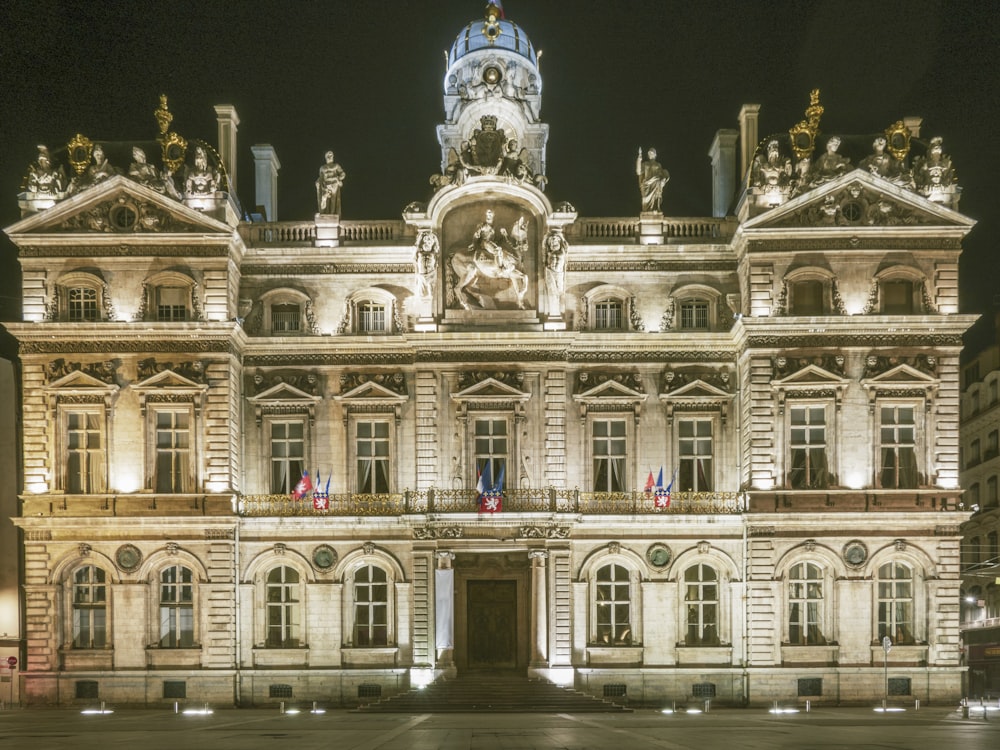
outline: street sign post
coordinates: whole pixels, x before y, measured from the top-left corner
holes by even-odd
[[[887,635],[882,638],[882,645],[884,652],[884,686],[883,711],[887,709],[888,687],[888,655],[892,647],[892,642],[889,636]]]

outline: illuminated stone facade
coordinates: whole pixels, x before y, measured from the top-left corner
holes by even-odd
[[[158,111],[161,134],[136,156],[133,143],[99,145],[118,173],[98,164],[95,144],[81,136],[35,163],[21,199],[24,218],[6,230],[21,252],[25,320],[7,327],[19,341],[23,405],[23,529],[27,652],[23,695],[30,704],[203,702],[248,705],[293,700],[349,705],[374,692],[389,694],[458,669],[508,668],[603,694],[608,686],[640,705],[707,697],[726,704],[876,701],[884,695],[883,636],[891,638],[888,676],[893,700],[952,701],[962,689],[959,638],[959,354],[970,316],[958,315],[958,258],[972,221],[958,213],[956,187],[938,142],[921,140],[916,122],[885,130],[896,161],[866,164],[873,137],[820,137],[818,94],[801,124],[757,148],[756,107],[741,112],[742,136],[721,130],[712,147],[717,217],[673,218],[652,209],[626,218],[587,218],[545,194],[547,127],[539,118],[542,80],[525,31],[506,20],[479,19],[460,33],[447,58],[440,165],[431,202],[409,204],[398,219],[365,223],[338,216],[333,155],[317,181],[317,215],[310,222],[244,222],[228,186],[236,151],[234,109],[219,106],[219,150],[172,133],[165,100]],[[665,179],[649,153],[637,162],[636,205],[659,206]],[[273,151],[261,155],[257,203],[273,208]],[[292,497],[303,469],[314,488]]]

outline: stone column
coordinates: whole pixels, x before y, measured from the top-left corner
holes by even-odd
[[[547,567],[546,563],[549,553],[545,550],[530,550],[529,555],[531,562],[531,608],[532,648],[530,666],[535,667],[548,667],[547,576]]]
[[[435,573],[435,620],[436,666],[441,669],[448,670],[454,669],[454,574],[452,563],[455,557],[454,553],[449,551],[436,551],[437,566]]]

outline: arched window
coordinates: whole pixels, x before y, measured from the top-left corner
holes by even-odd
[[[631,609],[632,596],[631,591],[631,577],[628,569],[621,565],[609,564],[598,569],[594,586],[594,602],[596,618],[595,636],[597,645],[608,645],[625,646],[633,644],[633,629]]]
[[[709,565],[701,563],[690,567],[684,572],[685,591],[686,623],[685,646],[716,646],[720,644],[719,629],[719,573]]]
[[[624,327],[624,304],[622,300],[616,299],[605,299],[594,302],[594,330],[622,330]]]
[[[789,289],[789,314],[799,316],[812,316],[825,315],[827,308],[825,302],[825,289],[822,281],[813,279],[806,279],[792,282]]]
[[[632,298],[629,292],[621,287],[605,284],[592,289],[583,296],[583,320],[579,321],[579,328],[595,331],[624,331],[632,329]]]
[[[177,322],[201,319],[201,311],[196,298],[196,283],[191,277],[178,271],[166,271],[153,275],[144,282],[145,295],[138,319],[165,322]]]
[[[50,319],[57,319],[72,322],[96,322],[110,317],[109,300],[104,297],[108,292],[107,284],[103,279],[91,273],[83,271],[72,271],[58,279],[56,289],[56,299],[49,312]]]
[[[788,581],[789,625],[789,644],[794,645],[823,645],[828,642],[822,631],[824,614],[823,570],[814,563],[799,563],[790,568]]]
[[[262,295],[260,312],[251,316],[249,327],[253,333],[261,333],[265,335],[286,336],[296,336],[311,333],[316,333],[310,320],[311,300],[304,292],[290,288],[281,288],[271,290]]]
[[[348,309],[339,329],[340,333],[364,335],[391,334],[399,323],[397,319],[397,301],[395,296],[390,292],[377,286],[355,291],[348,299]]]
[[[374,565],[365,565],[355,571],[354,578],[354,633],[353,642],[356,647],[378,647],[387,645],[389,634],[389,584],[386,570]]]
[[[301,617],[299,589],[300,575],[294,568],[281,566],[271,569],[267,574],[265,588],[266,620],[266,632],[265,643],[269,648],[297,648],[300,644]]]
[[[85,649],[105,648],[108,644],[107,622],[107,593],[106,574],[104,570],[91,564],[78,568],[72,575],[72,635],[74,648]]]
[[[888,636],[894,645],[915,643],[914,630],[914,609],[913,572],[907,565],[897,562],[890,562],[880,566],[878,580],[878,641]]]
[[[160,625],[159,647],[164,648],[185,648],[194,646],[194,581],[191,569],[181,565],[173,565],[160,572],[159,619]]]

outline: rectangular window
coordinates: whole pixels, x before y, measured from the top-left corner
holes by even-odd
[[[65,413],[66,435],[66,472],[65,491],[71,494],[83,494],[100,493],[105,491],[103,433],[102,423],[104,414],[96,411],[78,412]]]
[[[685,644],[689,646],[717,646],[720,642],[718,627],[719,598],[718,575],[716,569],[704,564],[696,564],[686,570],[684,575],[687,628]]]
[[[626,492],[626,452],[627,448],[626,423],[625,419],[595,419],[592,423],[592,446],[594,481],[594,492]]]
[[[984,456],[984,460],[995,458],[1000,454],[1000,432],[994,430],[988,434],[987,438],[986,449]]]
[[[293,333],[301,330],[300,322],[301,318],[300,307],[296,304],[273,304],[270,311],[271,315],[271,329],[272,333]]]
[[[691,330],[707,330],[709,327],[709,308],[707,303],[703,301],[692,301],[681,302],[680,312],[681,314],[680,325],[682,329]]]
[[[183,321],[187,319],[187,303],[190,293],[189,289],[182,287],[159,287],[156,291],[156,320],[161,321]]]
[[[276,494],[290,494],[302,476],[305,466],[305,444],[304,440],[305,424],[303,420],[293,420],[289,421],[270,421],[270,445],[271,469],[270,492]]]
[[[824,645],[826,641],[822,633],[823,597],[822,571],[817,565],[810,563],[800,563],[792,567],[789,574],[789,644],[794,645]]]
[[[711,419],[685,419],[678,422],[678,490],[686,492],[709,492],[713,490],[713,424]]]
[[[99,320],[98,305],[98,294],[96,289],[85,287],[77,287],[68,290],[68,317],[70,322],[93,321]]]
[[[971,442],[968,456],[967,467],[971,467],[977,465],[981,462],[981,457],[980,440],[976,439]]]
[[[824,406],[795,406],[790,409],[790,464],[789,479],[791,487],[797,489],[819,489],[828,487],[828,478],[826,454],[826,430],[825,419],[826,411]]]
[[[106,575],[103,569],[92,566],[85,566],[76,570],[73,576],[72,595],[72,613],[73,647],[83,649],[103,648],[107,646],[107,602]]]
[[[299,573],[286,565],[272,569],[268,572],[265,591],[266,603],[266,646],[277,648],[295,648],[299,646],[300,615],[299,602]]]
[[[629,571],[625,567],[618,565],[607,565],[597,571],[595,588],[596,626],[596,644],[601,645],[632,645],[632,636],[630,619],[631,600]]]
[[[880,642],[885,636],[889,636],[893,645],[914,643],[913,624],[913,599],[912,574],[909,568],[899,563],[887,563],[880,567],[878,587],[879,597],[879,609],[878,638]]]
[[[163,570],[160,577],[160,640],[159,644],[161,648],[181,648],[192,647],[194,643],[193,576],[191,569],[177,565]]]
[[[900,314],[910,314],[914,313],[913,300],[913,282],[902,280],[884,281],[881,286],[882,296],[882,313],[891,315]]]
[[[358,647],[371,647],[386,646],[388,642],[388,582],[386,572],[377,566],[370,565],[360,568],[354,575],[354,608],[355,614],[354,645]]]
[[[390,467],[389,422],[385,421],[356,421],[357,492],[363,494],[386,494],[390,492]]]
[[[155,491],[163,493],[186,493],[192,491],[190,472],[191,450],[191,415],[189,411],[160,410],[155,413]]]
[[[822,678],[797,678],[798,690],[797,694],[799,697],[818,696],[822,696]]]
[[[991,508],[996,507],[998,503],[998,481],[996,476],[992,476],[987,479],[986,488],[986,507]]]
[[[824,286],[823,282],[816,280],[793,282],[791,291],[792,303],[790,313],[799,316],[808,316],[823,315],[825,311],[824,300]]]
[[[915,409],[911,406],[882,406],[880,410],[880,487],[896,489],[912,489],[917,487],[916,440]]]
[[[912,695],[911,684],[911,678],[906,678],[894,677],[888,679],[888,683],[887,687],[889,696],[908,696]]]
[[[595,303],[595,309],[594,328],[597,330],[621,330],[623,327],[623,305],[621,301],[617,300],[605,300]]]
[[[163,699],[186,699],[186,681],[163,681]]]
[[[506,471],[508,448],[507,423],[506,419],[482,418],[475,420],[474,426],[475,456],[475,466],[478,478],[486,469],[489,464],[491,475],[486,479],[495,485],[503,474],[505,485],[507,480]]]
[[[1000,395],[1000,385],[997,380],[993,379],[989,384],[988,389],[990,405],[996,404]]]
[[[383,333],[387,331],[386,320],[386,305],[368,301],[357,304],[357,309],[358,313],[357,326],[359,333]]]

